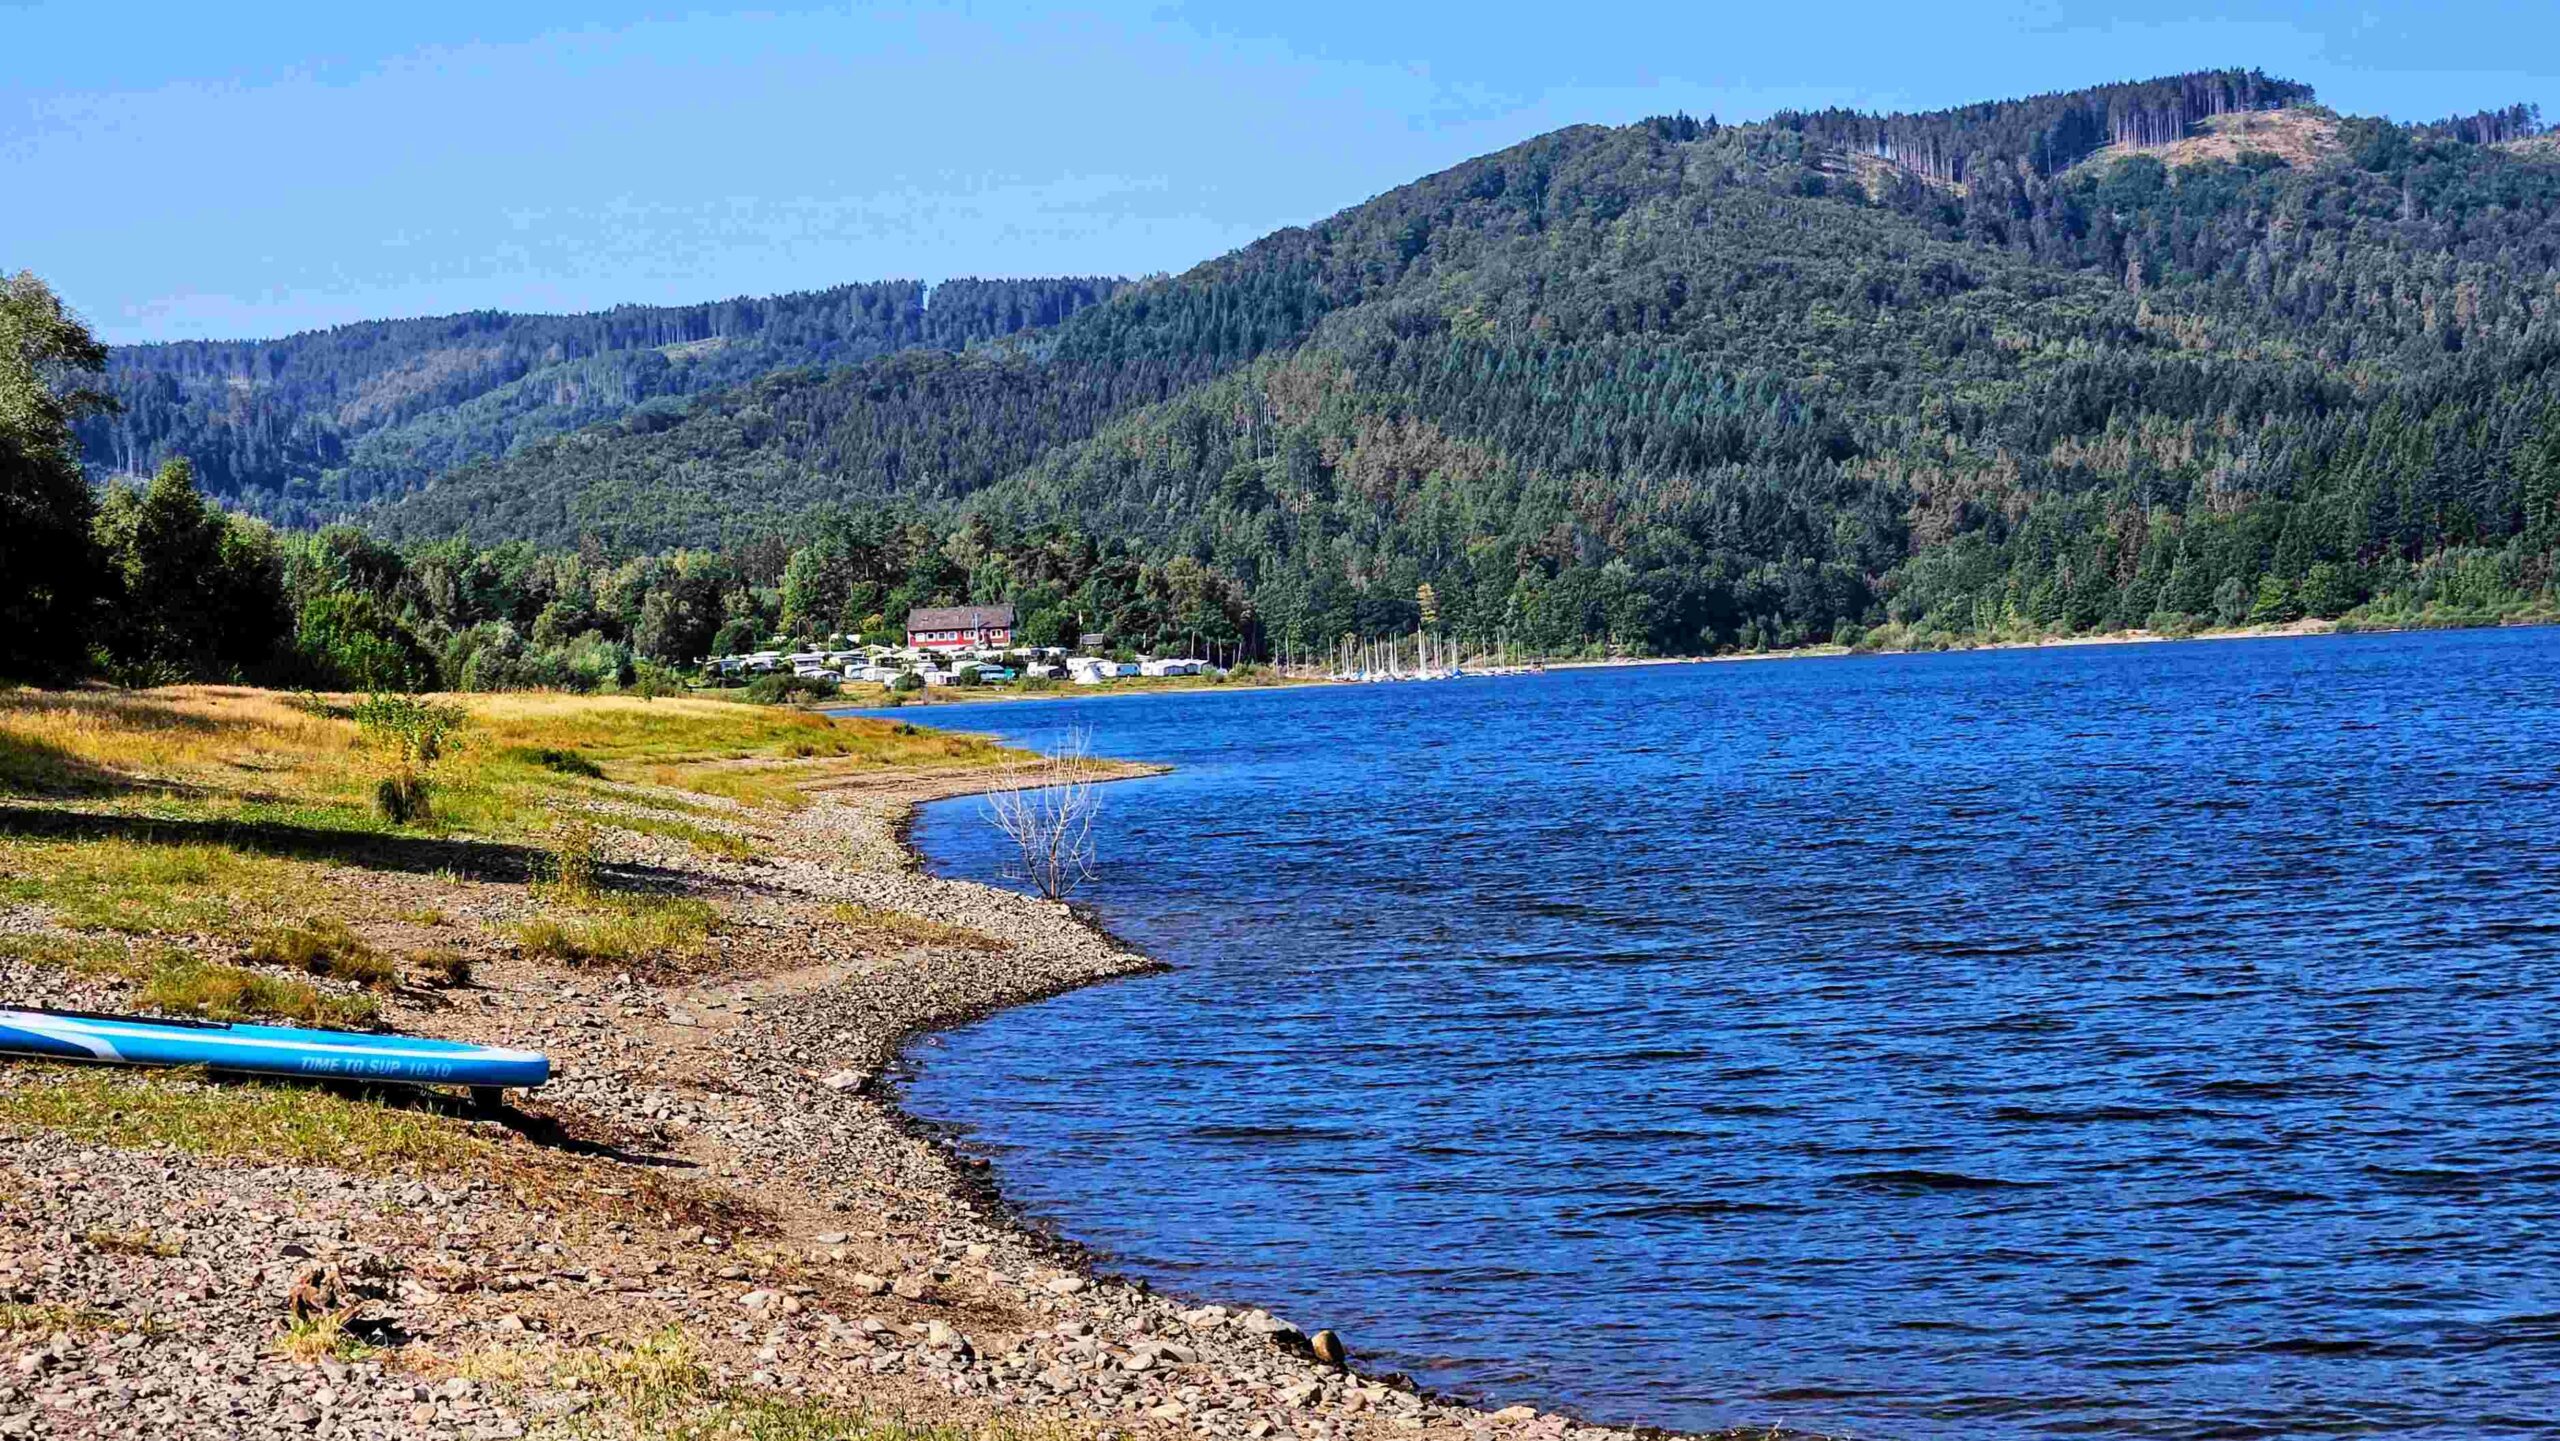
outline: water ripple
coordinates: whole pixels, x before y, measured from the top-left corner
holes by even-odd
[[[1166,1286],[1341,1328],[1375,1363],[1489,1399],[1560,1403],[1606,1419],[1699,1428],[1766,1421],[1879,1438],[2480,1436],[2560,1430],[2560,846],[2560,635],[2523,631],[1674,668],[1480,682],[935,710],[1031,742],[1086,724],[1106,750],[1184,767],[1109,793],[1097,905],[1177,970],[1006,1013],[918,1052],[909,1103],[965,1128],[1028,1210]],[[973,803],[930,810],[917,839],[942,868],[986,877],[997,860]]]

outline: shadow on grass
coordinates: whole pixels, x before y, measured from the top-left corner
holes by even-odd
[[[545,857],[536,847],[478,839],[339,829],[268,821],[127,815],[0,803],[0,838],[64,841],[118,840],[153,845],[211,844],[268,856],[423,875],[447,874],[480,881],[525,882],[538,878]],[[624,862],[601,867],[601,876],[614,891],[680,893],[685,889],[683,873],[666,867]]]
[[[140,789],[128,780],[47,742],[0,732],[0,795],[64,798],[111,795]]]
[[[566,1154],[645,1168],[680,1171],[698,1169],[698,1163],[684,1158],[631,1149],[612,1140],[575,1133],[560,1117],[507,1104],[490,1109],[466,1098],[433,1088],[389,1085],[374,1081],[232,1072],[210,1069],[196,1073],[208,1081],[229,1084],[300,1088],[325,1092],[349,1101],[462,1121],[484,1121],[502,1125],[534,1145]]]
[[[427,874],[446,872],[488,880],[524,880],[534,874],[536,852],[525,846],[481,840],[328,829],[268,821],[134,816],[0,804],[0,836],[38,840],[117,840],[156,845],[212,844],[275,857],[342,863],[372,869]]]

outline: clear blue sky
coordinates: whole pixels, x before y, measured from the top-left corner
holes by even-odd
[[[2560,113],[2560,7],[2549,4],[2226,4],[2185,16],[2158,4],[1818,4],[1258,4],[865,6],[827,10],[580,10],[540,3],[176,5],[0,2],[0,269],[34,269],[112,341],[277,334],[350,320],[487,307],[560,310],[774,292],[869,278],[1175,271],[1283,225],[1310,221],[1427,172],[1572,122],[1618,123],[1674,108],[1747,120],[1787,106],[1922,108],[2202,67],[2252,64],[2312,84],[2338,109],[2414,120],[2529,99]]]

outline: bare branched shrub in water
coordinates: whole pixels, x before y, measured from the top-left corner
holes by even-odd
[[[1058,749],[1045,754],[1033,775],[1021,787],[989,795],[986,804],[987,819],[1015,846],[1016,860],[1004,869],[1009,877],[1028,881],[1048,900],[1064,900],[1076,887],[1096,874],[1094,829],[1099,807],[1097,777],[1087,732],[1073,731]]]

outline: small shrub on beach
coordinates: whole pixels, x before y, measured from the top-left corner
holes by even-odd
[[[644,700],[684,695],[688,688],[682,675],[673,669],[643,659],[635,664],[632,680],[621,687],[621,693]]]
[[[539,865],[538,884],[557,898],[577,905],[591,901],[601,894],[604,862],[602,830],[591,817],[572,811],[558,818],[551,828]]]
[[[768,675],[757,678],[746,687],[745,698],[752,703],[769,705],[785,703],[803,696],[818,699],[833,699],[838,695],[840,687],[836,682],[822,678],[791,675]]]
[[[288,1358],[305,1362],[331,1360],[355,1364],[376,1355],[378,1348],[364,1342],[347,1329],[350,1315],[346,1311],[292,1319],[278,1342],[278,1351]]]
[[[431,818],[432,773],[470,719],[460,706],[424,700],[408,694],[373,694],[354,708],[352,714],[367,745],[383,758],[388,772],[376,783],[375,811],[392,824],[407,824]]]
[[[1071,732],[1060,748],[1042,756],[1027,785],[988,794],[984,803],[986,820],[1014,846],[1015,860],[1004,868],[1007,876],[1030,881],[1042,898],[1060,902],[1096,873],[1095,827],[1100,805],[1089,735],[1080,730]]]

